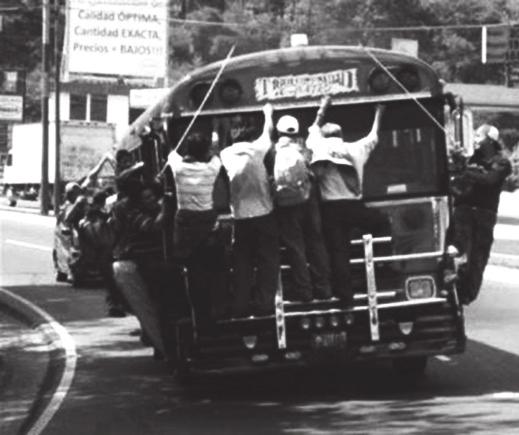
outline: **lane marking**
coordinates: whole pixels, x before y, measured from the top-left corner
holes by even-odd
[[[436,359],[443,362],[451,362],[452,360],[451,358],[445,355],[439,355],[435,356]]]
[[[47,252],[51,252],[53,248],[48,246],[31,243],[27,242],[10,239],[6,239],[5,242],[7,244],[33,249],[34,249]]]
[[[65,365],[61,379],[52,396],[47,406],[27,433],[29,435],[38,435],[43,431],[60,407],[70,388],[75,373],[77,358],[75,342],[66,329],[59,323],[48,313],[33,303],[7,290],[0,288],[0,292],[24,306],[35,313],[43,319],[44,323],[40,324],[36,329],[41,331],[47,336],[51,334],[57,334],[62,348],[65,353]]]
[[[506,241],[514,241],[519,240],[519,225],[503,224],[496,224],[494,228],[494,239]]]
[[[519,255],[515,254],[507,254],[503,253],[491,252],[491,256],[505,259],[519,259]]]

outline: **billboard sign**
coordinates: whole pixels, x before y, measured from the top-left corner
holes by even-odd
[[[165,77],[166,71],[168,36],[168,0],[68,0],[67,37],[65,47],[65,56],[68,73],[85,74],[98,74],[129,77],[149,77],[156,78]]]

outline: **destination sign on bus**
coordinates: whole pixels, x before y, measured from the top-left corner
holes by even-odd
[[[345,70],[337,70],[324,73],[260,77],[255,80],[255,92],[257,101],[266,101],[290,98],[300,99],[310,97],[318,97],[324,95],[333,95],[357,92],[359,91],[357,76],[358,72],[357,67]]]

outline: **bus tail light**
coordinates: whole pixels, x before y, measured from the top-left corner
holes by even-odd
[[[311,325],[311,321],[309,318],[305,317],[301,319],[300,324],[301,329],[305,330],[309,330]]]
[[[435,284],[434,280],[432,276],[418,276],[416,277],[411,277],[407,279],[405,284],[407,297],[409,299],[422,299],[431,298],[435,296],[436,292]]]
[[[249,336],[243,336],[242,339],[244,344],[247,349],[251,350],[255,348],[257,344],[257,336],[253,335]]]
[[[412,330],[413,330],[414,324],[413,322],[399,322],[398,325],[399,329],[402,334],[407,336],[407,335],[411,334]]]

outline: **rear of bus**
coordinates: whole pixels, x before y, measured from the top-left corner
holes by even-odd
[[[268,102],[274,105],[274,122],[286,113],[297,117],[303,134],[313,121],[322,95],[331,95],[332,103],[324,121],[341,124],[345,141],[354,141],[366,135],[371,128],[375,105],[381,103],[386,106],[379,135],[379,143],[368,161],[364,171],[363,196],[365,203],[385,224],[368,230],[359,228],[353,231],[351,243],[352,287],[355,293],[353,309],[344,309],[337,300],[302,303],[288,301],[282,291],[290,287],[290,270],[286,263],[282,265],[274,316],[220,319],[210,336],[201,336],[194,330],[190,319],[184,319],[179,326],[179,353],[184,369],[215,370],[385,358],[393,360],[397,368],[412,371],[423,371],[428,356],[461,352],[465,345],[463,317],[452,280],[446,280],[455,272],[446,242],[450,211],[445,127],[449,114],[440,82],[430,67],[416,59],[389,51],[346,47],[300,47],[258,53],[237,57],[230,60],[192,128],[218,134],[220,150],[230,145],[230,126],[237,115],[251,119],[259,125],[263,124],[262,105]],[[143,117],[168,113],[168,134],[171,145],[176,144],[192,120],[222,64],[218,63],[196,71],[176,86],[162,102]]]

